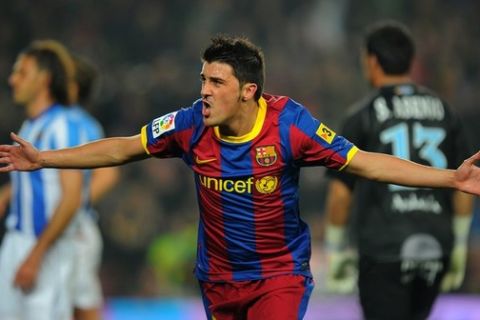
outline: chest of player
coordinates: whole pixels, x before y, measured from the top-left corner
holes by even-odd
[[[213,191],[227,192],[231,192],[239,194],[246,194],[257,193],[268,194],[276,190],[280,181],[280,175],[288,164],[288,160],[284,158],[283,146],[279,138],[268,136],[262,140],[262,135],[247,142],[236,142],[224,141],[215,137],[201,139],[192,150],[192,168],[198,176],[200,186]]]
[[[232,143],[221,141],[210,142],[206,143],[201,142],[192,149],[192,166],[194,171],[200,174],[211,176],[226,176],[230,177],[252,175],[264,175],[274,173],[282,170],[287,163],[283,156],[281,144],[277,141],[254,141],[243,143]]]

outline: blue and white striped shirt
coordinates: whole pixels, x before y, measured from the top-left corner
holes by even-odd
[[[14,230],[37,237],[43,232],[47,225],[60,201],[62,194],[59,170],[50,168],[29,172],[11,172],[12,195],[10,209],[6,222],[7,230]],[[20,129],[19,136],[33,144],[38,150],[50,150],[71,147],[86,142],[85,135],[79,121],[76,121],[70,109],[58,104],[54,104],[37,117],[25,120]],[[72,222],[65,232],[70,234],[75,226]]]

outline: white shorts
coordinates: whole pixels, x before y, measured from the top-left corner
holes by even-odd
[[[75,235],[75,242],[76,250],[74,279],[73,303],[76,308],[87,309],[100,308],[103,304],[103,298],[99,276],[99,272],[101,257],[103,243],[98,225],[94,219],[82,213],[78,218],[78,229]]]
[[[30,292],[26,293],[13,285],[15,275],[20,265],[24,260],[37,240],[35,237],[9,230],[4,236],[0,251],[0,319],[5,320],[15,319],[30,320],[72,320],[71,288],[74,257],[73,240],[68,238],[59,238],[46,253],[38,275],[35,287]]]

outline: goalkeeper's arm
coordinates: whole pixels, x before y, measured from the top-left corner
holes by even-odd
[[[327,221],[325,233],[325,242],[326,246],[328,270],[327,269],[326,290],[335,293],[347,293],[352,292],[356,284],[356,269],[354,265],[354,260],[355,254],[347,246],[346,228],[349,218],[349,213],[352,200],[352,191],[346,184],[337,179],[332,179],[329,184],[326,205],[326,215]]]

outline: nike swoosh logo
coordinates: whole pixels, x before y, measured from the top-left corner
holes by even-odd
[[[216,159],[217,158],[204,159],[200,159],[197,155],[195,160],[197,164],[203,164],[215,161]]]

